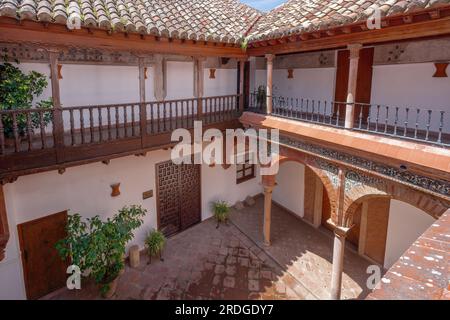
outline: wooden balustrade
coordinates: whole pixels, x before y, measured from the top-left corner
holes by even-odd
[[[18,170],[45,167],[76,161],[86,161],[90,159],[110,155],[116,155],[171,144],[170,135],[173,130],[179,128],[193,129],[195,120],[202,120],[204,127],[209,125],[218,127],[227,125],[231,122],[237,127],[238,105],[239,95],[219,96],[149,102],[65,107],[60,109],[29,109],[0,111],[0,179],[12,172]],[[57,117],[58,128],[54,122]]]

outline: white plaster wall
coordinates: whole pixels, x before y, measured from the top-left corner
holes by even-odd
[[[188,98],[192,98],[194,93],[194,62],[167,61],[167,93],[166,100],[179,99]]]
[[[281,165],[276,179],[277,185],[272,192],[273,200],[303,218],[304,214],[304,174],[305,166],[296,162],[286,162]]]
[[[215,74],[215,79],[209,79],[210,69],[205,69],[204,74],[204,97],[212,96],[229,95],[233,95],[237,93],[237,69],[216,69]]]
[[[225,201],[230,205],[234,205],[239,200],[244,200],[248,195],[253,196],[262,192],[262,188],[260,182],[259,168],[256,169],[256,174],[255,178],[238,184],[236,182],[236,166],[232,165],[228,169],[224,169],[220,164],[210,168],[208,165],[202,165],[202,215],[204,219],[212,216],[211,204],[215,201]]]
[[[146,157],[139,157],[131,156],[111,160],[109,165],[96,163],[70,168],[62,175],[54,171],[20,177],[15,183],[4,186],[6,203],[11,236],[6,249],[6,257],[0,264],[0,298],[25,298],[25,291],[23,282],[21,261],[16,238],[16,225],[28,221],[68,209],[70,213],[79,213],[84,217],[91,217],[98,214],[103,218],[110,217],[125,205],[139,204],[148,210],[143,226],[135,232],[135,239],[128,243],[143,245],[143,240],[150,229],[155,228],[157,223],[156,206],[155,164],[170,159],[170,151],[160,150],[148,153]],[[219,165],[212,167],[202,165],[201,173],[202,187],[202,220],[212,216],[210,206],[213,200],[226,200],[232,205],[238,200],[242,200],[249,195],[254,195],[261,192],[259,176],[242,184],[236,185],[236,168],[233,166],[226,170]],[[112,199],[110,184],[120,182],[121,195]],[[154,197],[142,200],[142,192],[150,189],[154,190]]]
[[[275,69],[273,73],[273,95],[291,98],[300,98],[326,101],[331,102],[333,99],[335,72],[335,68],[302,68],[300,69],[293,69],[294,78],[290,79],[287,78],[288,74],[287,69]]]
[[[444,121],[444,130],[450,133],[450,78],[433,78],[435,68],[433,63],[417,63],[415,64],[383,65],[374,66],[373,73],[371,100],[371,104],[382,104],[394,107],[398,107],[403,110],[407,107],[414,108],[430,109],[433,110],[432,122],[435,125],[430,129],[437,130],[439,125],[439,111],[446,111],[447,114]],[[423,109],[419,123],[421,128],[425,129],[427,117]],[[416,119],[416,114],[410,110],[409,119],[409,126],[414,127]],[[406,118],[405,111],[399,113],[399,122],[402,126]],[[370,115],[374,122],[376,115],[376,110],[374,107]],[[395,110],[391,110],[390,118],[393,124],[394,114]],[[382,122],[385,118],[383,111],[379,118]]]
[[[435,220],[425,212],[413,206],[403,202],[395,200],[390,200],[390,206],[385,255],[384,266],[386,268],[390,268],[412,244],[415,240],[429,228]]]

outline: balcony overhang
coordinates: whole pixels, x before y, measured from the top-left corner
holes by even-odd
[[[385,137],[374,134],[369,134],[298,121],[267,115],[258,114],[251,112],[244,112],[239,120],[243,125],[258,128],[279,129],[281,135],[307,143],[309,143],[341,152],[343,152],[374,161],[388,164],[393,167],[400,168],[406,168],[410,172],[446,181],[450,181],[450,150],[421,143],[401,140],[389,137]]]

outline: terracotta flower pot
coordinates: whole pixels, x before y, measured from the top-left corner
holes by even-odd
[[[114,279],[114,280],[109,283],[109,289],[106,293],[102,294],[102,297],[108,299],[112,297],[115,293],[117,289],[118,281],[119,276]]]

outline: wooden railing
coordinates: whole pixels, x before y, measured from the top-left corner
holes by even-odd
[[[209,97],[138,103],[65,107],[61,109],[28,109],[0,111],[0,178],[10,172],[23,169],[62,164],[72,161],[80,161],[107,155],[111,155],[151,148],[169,143],[172,130],[179,128],[193,129],[194,120],[201,120],[204,126],[218,126],[232,122],[237,123],[236,119],[239,114],[239,95]]]

